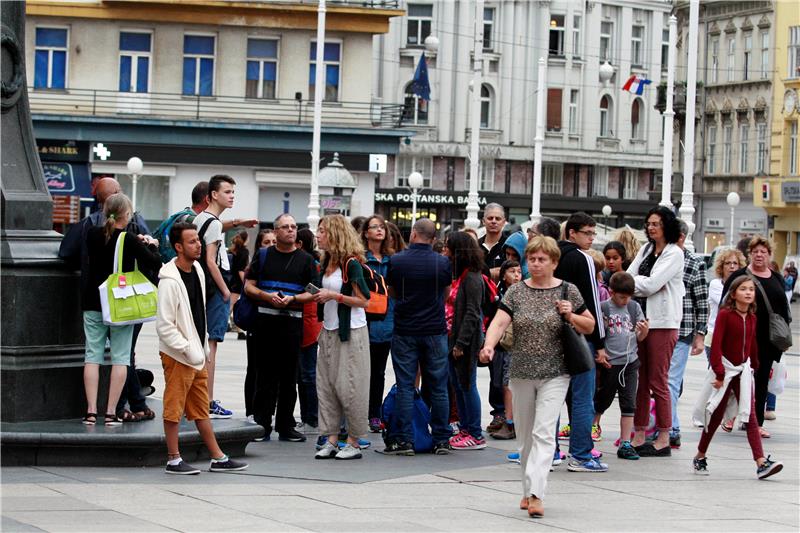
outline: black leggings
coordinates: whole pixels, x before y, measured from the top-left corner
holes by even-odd
[[[383,343],[370,343],[370,386],[369,399],[368,418],[381,418],[381,411],[385,381],[385,370],[387,361],[391,346],[391,342]]]
[[[768,391],[768,386],[771,369],[774,361],[780,361],[782,353],[774,348],[770,342],[757,338],[759,352],[758,357],[759,368],[754,372],[755,384],[755,406],[756,416],[759,426],[763,426],[765,409]]]

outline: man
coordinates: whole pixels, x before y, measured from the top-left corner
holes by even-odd
[[[170,241],[176,253],[176,258],[164,265],[159,272],[158,311],[156,327],[159,338],[159,349],[165,376],[165,384],[163,408],[164,427],[168,456],[165,472],[169,474],[197,474],[201,471],[183,462],[179,450],[179,423],[184,413],[188,421],[193,420],[211,456],[210,472],[225,472],[245,470],[249,465],[228,458],[219,447],[214,434],[207,407],[209,402],[206,358],[209,353],[205,333],[205,283],[203,271],[197,261],[201,254],[202,245],[195,225],[186,223],[175,223],[170,230]]]
[[[560,240],[561,230],[560,223],[555,219],[547,217],[542,217],[537,224],[533,232],[535,235],[529,235],[529,240],[534,236],[537,235],[549,236],[558,242]]]
[[[268,440],[272,429],[272,416],[275,412],[275,427],[281,441],[304,442],[307,438],[295,429],[294,409],[297,397],[296,387],[297,369],[303,333],[303,305],[313,300],[313,295],[304,288],[316,278],[316,270],[313,257],[295,245],[297,238],[297,225],[291,214],[281,214],[274,221],[276,244],[268,248],[262,265],[261,254],[257,253],[254,257],[247,275],[244,289],[247,296],[258,302],[258,320],[254,333],[257,375],[253,406],[254,421],[265,428],[265,436]]]
[[[503,234],[503,230],[506,221],[504,208],[499,203],[488,203],[484,210],[483,223],[486,231],[484,236],[479,239],[479,243],[484,253],[485,273],[491,277],[494,281],[498,281],[500,267],[505,260],[503,249],[506,238]],[[492,409],[490,413],[493,417],[492,421],[487,427],[487,432],[494,432],[503,427],[506,421],[502,386],[497,386],[502,380],[496,378],[495,365],[492,361],[489,365],[490,374],[489,393],[489,402]]]
[[[561,257],[554,273],[555,277],[576,285],[580,292],[588,309],[595,320],[595,330],[586,337],[592,351],[604,347],[604,339],[605,335],[602,318],[599,314],[600,308],[596,274],[593,259],[583,251],[590,249],[596,234],[596,221],[586,213],[578,212],[570,216],[565,227],[567,239],[559,242]],[[571,395],[567,397],[568,407],[571,406],[570,419],[570,433],[569,437],[571,458],[568,464],[568,470],[576,472],[606,472],[608,467],[592,457],[592,425],[594,417],[595,367],[583,373],[572,376],[570,385]]]
[[[672,411],[672,429],[670,433],[669,441],[672,448],[679,448],[681,444],[680,425],[677,408],[678,400],[682,391],[683,378],[689,355],[697,355],[704,352],[704,343],[709,313],[708,296],[708,290],[706,280],[706,269],[704,261],[687,250],[684,245],[687,236],[689,232],[687,223],[679,219],[680,237],[676,244],[683,250],[684,258],[684,273],[683,280],[686,291],[683,300],[683,315],[678,334],[678,340],[675,346],[670,363],[668,382],[671,397]]]
[[[424,387],[428,393],[431,412],[430,424],[434,443],[433,453],[439,455],[449,454],[451,432],[448,422],[449,407],[448,392],[448,350],[444,303],[452,279],[450,263],[447,258],[433,251],[432,246],[436,236],[436,227],[430,219],[421,218],[413,226],[408,249],[392,256],[389,261],[386,279],[391,296],[395,299],[395,324],[392,341],[391,352],[397,387],[396,411],[398,420],[397,427],[389,428],[383,453],[391,455],[414,455],[414,437],[412,425],[412,413],[417,369],[421,371]]]

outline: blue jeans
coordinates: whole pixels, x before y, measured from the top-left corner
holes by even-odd
[[[776,399],[777,401],[776,395],[769,393],[767,394],[766,409],[768,411],[775,411],[776,407]]]
[[[570,453],[572,457],[580,461],[587,461],[592,459],[591,451],[593,447],[593,442],[591,436],[593,422],[595,414],[594,408],[595,376],[596,370],[594,367],[586,372],[572,376],[570,384],[572,392],[572,410],[570,422]],[[596,354],[592,344],[588,342],[591,354]]]
[[[451,360],[449,365],[450,381],[454,388],[460,424],[462,428],[469,432],[471,436],[477,439],[482,438],[481,421],[481,401],[476,382],[477,372],[477,358],[475,358],[470,369],[469,382],[469,386],[465,387],[459,380],[455,368],[454,361]]]
[[[412,423],[413,403],[417,368],[421,370],[423,384],[429,393],[431,416],[430,424],[434,443],[446,442],[452,434],[448,422],[449,409],[448,388],[448,351],[446,335],[416,336],[408,336],[395,334],[392,339],[391,356],[396,379],[397,390],[396,409],[400,427],[390,429],[387,440],[391,441],[413,443],[414,436]]]
[[[301,348],[298,369],[298,392],[302,422],[308,424],[315,426],[318,424],[318,401],[316,385],[316,366],[318,344],[316,342],[304,348]]]
[[[685,371],[691,348],[692,336],[679,338],[674,348],[670,364],[668,379],[668,383],[671,399],[672,421],[672,429],[671,433],[673,436],[680,433],[680,424],[678,416],[677,405],[681,392],[682,384]]]

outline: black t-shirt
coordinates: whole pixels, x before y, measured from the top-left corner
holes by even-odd
[[[242,293],[243,285],[239,273],[246,269],[249,261],[249,251],[244,247],[239,249],[237,253],[233,255],[233,260],[231,266],[231,284],[230,288],[231,292],[238,293]]]
[[[195,326],[198,334],[204,346],[205,344],[206,323],[205,314],[205,307],[203,299],[201,284],[197,273],[194,268],[188,273],[178,268],[179,273],[187,291],[191,310]]]
[[[299,249],[286,253],[280,251],[273,245],[266,250],[266,263],[263,269],[260,263],[261,249],[255,253],[246,278],[257,282],[257,286],[262,290],[272,293],[280,291],[285,296],[297,295],[305,292],[305,286],[314,280],[316,269],[313,257],[304,251]],[[303,308],[302,304],[294,302],[285,309],[302,313]],[[259,301],[258,305],[261,307],[274,308],[270,303]]]

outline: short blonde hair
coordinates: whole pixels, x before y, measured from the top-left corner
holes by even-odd
[[[606,269],[606,263],[604,255],[599,251],[594,249],[590,249],[585,252],[593,258],[594,264],[596,272],[600,272]]]
[[[530,240],[526,246],[524,251],[526,258],[533,253],[542,252],[549,256],[554,263],[558,263],[561,255],[560,249],[557,243],[553,238],[541,235],[537,235]]]
[[[714,271],[717,277],[721,279],[723,276],[724,263],[732,256],[736,259],[739,265],[739,268],[743,268],[747,263],[743,253],[735,248],[724,250],[717,254],[714,264]]]
[[[752,255],[752,252],[756,246],[764,246],[768,251],[771,255],[773,252],[773,246],[770,240],[760,235],[754,235],[750,240],[748,246],[748,250]]]

